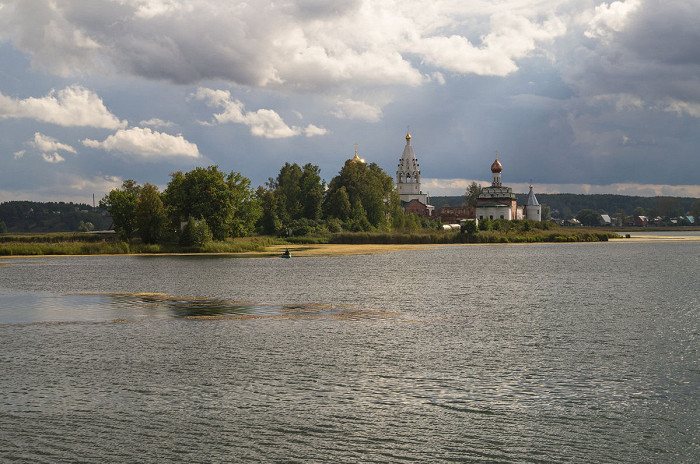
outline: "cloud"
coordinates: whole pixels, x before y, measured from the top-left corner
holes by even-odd
[[[70,153],[77,154],[77,152],[72,146],[58,142],[57,140],[51,137],[42,134],[37,131],[34,135],[34,139],[31,143],[30,141],[29,144],[44,153],[52,152],[62,151],[66,151]]]
[[[281,87],[291,91],[343,86],[356,87],[394,85],[419,86],[433,69],[422,71],[425,66],[458,73],[502,76],[518,69],[517,61],[564,32],[563,20],[557,16],[557,6],[566,5],[566,1],[538,2],[506,0],[495,5],[484,2],[439,2],[426,7],[424,0],[408,0],[399,3],[380,0],[355,0],[329,5],[313,0],[296,0],[274,3],[253,0],[232,5],[216,0],[121,0],[101,3],[100,8],[86,8],[84,2],[75,0],[10,0],[0,27],[17,48],[31,56],[33,65],[62,76],[101,73],[126,74],[184,84],[192,84],[217,79],[253,87]]]
[[[369,122],[376,122],[382,119],[383,113],[380,106],[350,99],[345,99],[337,102],[337,107],[331,114],[340,119],[357,119]]]
[[[33,185],[25,190],[16,190],[10,191],[0,190],[0,201],[11,201],[19,198],[30,201],[60,201],[92,204],[92,195],[96,194],[97,200],[113,189],[121,187],[123,179],[115,176],[78,174],[55,171],[44,183]]]
[[[680,116],[684,114],[691,116],[695,118],[700,118],[700,103],[692,103],[675,100],[671,100],[673,101],[668,102],[664,109],[665,111],[674,112]]]
[[[139,121],[139,125],[142,126],[147,126],[159,128],[166,127],[171,127],[175,125],[173,122],[167,121],[162,120],[158,118],[151,118],[153,119]]]
[[[26,150],[20,150],[13,153],[13,156],[15,160],[22,158],[26,152]]]
[[[442,69],[459,73],[496,76],[505,76],[517,70],[516,60],[527,56],[537,48],[537,43],[550,41],[564,33],[567,29],[562,21],[555,18],[540,24],[534,23],[526,17],[507,13],[492,16],[492,31],[481,39],[481,46],[476,46],[465,36],[453,34],[449,36],[439,35],[419,39],[409,49],[420,55],[424,61]]]
[[[118,131],[101,142],[90,139],[81,140],[86,147],[102,149],[109,152],[114,151],[147,159],[158,159],[176,157],[197,158],[201,156],[196,145],[186,140],[179,134],[175,136],[155,131],[148,128],[140,128],[137,127]]]
[[[263,109],[255,111],[245,111],[245,105],[237,99],[233,99],[229,91],[212,89],[200,87],[191,97],[204,102],[210,107],[218,107],[224,110],[220,113],[214,114],[214,120],[216,124],[232,123],[243,124],[250,127],[251,134],[259,137],[270,138],[284,138],[296,136],[304,133],[307,137],[326,134],[326,130],[311,124],[304,129],[296,126],[288,126],[275,110]]]
[[[43,97],[39,98],[31,97],[24,99],[15,99],[0,93],[0,119],[17,118],[28,118],[61,126],[68,127],[80,126],[113,129],[126,127],[127,121],[121,121],[106,108],[101,98],[93,92],[80,86],[74,85],[59,91],[53,90]]]
[[[324,128],[315,126],[316,125],[310,124],[304,129],[304,134],[308,137],[318,136],[322,135],[326,135],[328,132],[328,130]]]
[[[57,153],[49,154],[45,153],[42,153],[42,157],[46,162],[56,164],[54,163],[59,163],[65,161],[65,159]]]
[[[584,36],[591,38],[599,38],[609,40],[615,32],[622,31],[628,23],[628,19],[631,13],[635,11],[640,5],[639,0],[628,0],[624,1],[615,1],[609,4],[602,2],[599,6],[595,7],[595,15],[589,22],[589,29],[585,31]]]

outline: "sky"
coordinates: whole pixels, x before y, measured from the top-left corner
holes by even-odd
[[[470,181],[491,184],[490,166],[496,155],[503,166],[503,184],[525,193],[530,182],[538,193],[611,193],[646,196],[663,195],[700,197],[700,5],[697,0],[444,0],[348,0],[341,2],[298,0],[224,2],[215,0],[0,0],[0,200],[69,201],[91,203],[129,179],[166,188],[171,173],[213,165],[248,176],[254,188],[275,177],[285,162],[319,165],[323,179],[330,181],[355,151],[394,177],[408,130],[421,170],[423,191],[433,195],[462,195]]]

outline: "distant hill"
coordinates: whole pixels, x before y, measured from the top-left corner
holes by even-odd
[[[101,209],[94,210],[91,205],[57,202],[8,201],[0,204],[0,222],[4,223],[8,232],[18,233],[23,232],[43,233],[54,232],[73,232],[78,230],[80,222],[93,224],[95,230],[107,230],[111,224],[111,217]]]
[[[636,208],[640,207],[644,209],[645,214],[651,216],[676,216],[688,213],[691,209],[692,204],[698,200],[697,198],[679,197],[646,197],[604,194],[535,194],[540,204],[549,206],[553,217],[570,218],[575,216],[581,209],[591,209],[603,214],[613,215],[622,210],[626,216],[631,216]],[[432,205],[437,209],[443,206],[459,206],[464,204],[464,196],[432,196],[430,200]],[[516,195],[518,204],[525,204],[528,195],[524,193]]]

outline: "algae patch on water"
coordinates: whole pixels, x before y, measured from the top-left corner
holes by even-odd
[[[229,299],[194,296],[178,296],[165,293],[151,292],[135,292],[133,293],[83,293],[77,295],[90,296],[100,296],[108,299],[107,304],[111,307],[125,311],[138,311],[141,315],[135,318],[163,317],[193,320],[262,319],[323,319],[348,320],[399,318],[401,313],[384,310],[376,310],[359,308],[348,305],[338,305],[323,303],[315,303],[283,305]],[[128,322],[136,319],[126,314],[122,317],[111,318],[112,322]]]

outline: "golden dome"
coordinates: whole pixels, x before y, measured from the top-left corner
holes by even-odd
[[[501,164],[498,160],[497,157],[496,159],[491,166],[491,169],[492,173],[499,173],[501,172],[503,168]]]
[[[408,141],[412,140],[411,139],[411,137],[410,132],[407,132],[406,139]]]
[[[357,143],[355,143],[355,150],[354,157],[349,161],[356,162],[365,163],[365,160],[360,158],[359,158],[357,150]]]

